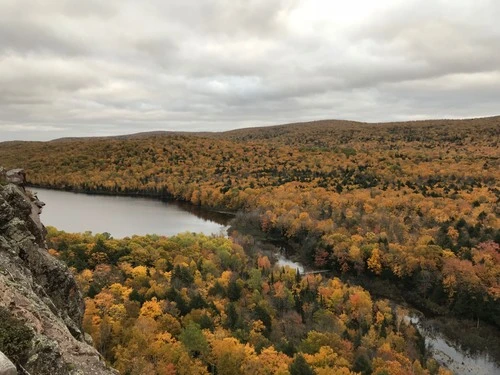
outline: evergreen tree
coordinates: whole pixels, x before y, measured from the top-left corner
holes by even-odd
[[[293,362],[290,364],[289,369],[291,375],[314,375],[315,373],[314,371],[309,365],[301,354],[298,354],[295,358]]]

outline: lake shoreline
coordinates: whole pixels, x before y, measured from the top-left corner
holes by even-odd
[[[177,204],[184,205],[197,209],[205,210],[219,214],[231,216],[232,219],[236,215],[238,211],[224,210],[215,208],[208,206],[196,205],[191,202],[177,198],[170,194],[166,194],[150,193],[141,191],[121,192],[106,190],[99,191],[75,188],[73,187],[69,187],[61,188],[43,184],[36,184],[27,182],[24,188],[31,189],[42,189],[65,192],[70,192],[76,194],[84,194],[92,196],[102,196],[140,198],[149,198],[164,202],[173,202]]]
[[[171,236],[183,232],[198,232],[218,234],[227,233],[227,226],[232,216],[211,211],[185,203],[172,200],[161,200],[150,197],[87,194],[29,186],[30,190],[37,194],[38,198],[46,204],[42,210],[41,219],[44,225],[51,226],[67,232],[77,232],[108,233],[115,239],[138,235],[156,234],[162,236]]]

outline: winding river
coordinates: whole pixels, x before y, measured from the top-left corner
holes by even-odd
[[[394,308],[399,307],[397,310],[405,313],[400,317],[407,322],[413,324],[424,338],[427,349],[439,364],[449,369],[456,375],[496,375],[500,374],[500,365],[491,358],[485,350],[474,353],[460,347],[460,343],[454,342],[445,336],[437,327],[431,319],[427,319],[423,314],[417,310],[404,306],[398,304],[392,301]],[[281,266],[288,266],[298,270],[302,273],[307,270],[301,263],[292,261],[279,252],[275,254],[276,263]]]
[[[468,351],[461,348],[458,343],[454,343],[438,330],[432,321],[425,319],[422,313],[410,309],[408,314],[404,317],[407,322],[411,322],[419,331],[425,339],[425,342],[428,349],[439,364],[448,368],[455,374],[462,375],[470,374],[479,375],[487,375],[500,374],[500,366],[484,352],[481,352],[473,354]]]
[[[227,234],[228,225],[231,215],[210,211],[173,201],[162,201],[150,198],[83,194],[37,188],[31,188],[46,205],[43,210],[41,218],[43,223],[70,232],[78,232],[91,231],[95,233],[109,232],[114,238],[147,234],[172,235],[182,232],[202,232],[206,234]],[[483,351],[472,354],[461,348],[459,343],[453,342],[437,329],[435,325],[420,312],[406,308],[409,313],[403,318],[415,325],[425,339],[426,345],[436,360],[458,375],[500,375],[500,366]],[[305,268],[302,264],[293,261],[278,252],[275,256],[277,264],[298,269],[302,274]]]

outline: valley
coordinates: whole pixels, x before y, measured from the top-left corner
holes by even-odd
[[[293,373],[292,366],[307,366],[316,373],[386,373],[446,373],[430,356],[425,340],[408,321],[402,327],[406,308],[383,298],[409,301],[429,317],[441,317],[453,324],[460,319],[490,328],[488,337],[478,333],[479,344],[491,343],[491,354],[496,353],[500,311],[499,299],[500,233],[498,218],[499,118],[378,124],[327,121],[216,133],[157,133],[105,138],[64,139],[47,142],[1,142],[0,158],[6,167],[23,166],[31,186],[109,196],[81,195],[87,199],[124,199],[120,217],[136,215],[146,228],[134,223],[140,233],[160,233],[121,239],[109,234],[69,234],[49,227],[49,252],[70,265],[87,300],[85,328],[108,363],[125,373],[140,374],[153,358],[180,373],[182,365],[192,369],[187,373],[220,372],[226,353],[214,351],[230,342],[243,351],[236,367],[256,372],[253,363],[269,361],[269,373]],[[180,219],[188,210],[209,218],[232,212],[231,237],[209,237],[187,233],[162,232],[163,213],[146,213],[149,203],[157,209],[166,203],[148,201],[142,209],[125,196],[140,196],[185,202],[174,215],[174,231],[182,227]],[[274,266],[265,250],[268,241],[286,244],[290,254],[308,268],[328,270],[328,275],[299,275],[294,268]],[[149,340],[158,344],[142,354],[136,349]],[[208,221],[201,227],[185,227],[188,232],[206,231]],[[163,355],[165,350],[180,353],[176,358]],[[148,231],[148,218],[159,224]],[[473,344],[457,350],[474,351]],[[325,346],[322,340],[338,343]],[[78,195],[62,192],[77,200]]]

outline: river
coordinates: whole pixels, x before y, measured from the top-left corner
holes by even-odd
[[[431,320],[425,318],[422,313],[410,309],[408,314],[404,317],[407,322],[411,322],[419,331],[424,338],[427,348],[439,364],[448,368],[455,374],[460,375],[466,375],[470,374],[479,375],[489,375],[500,374],[500,366],[485,352],[471,353],[467,350],[462,349],[458,343],[452,341],[443,334]]]
[[[404,314],[400,317],[407,322],[413,324],[424,338],[427,350],[440,365],[447,368],[457,375],[500,375],[500,365],[492,358],[488,355],[487,348],[477,348],[474,353],[467,349],[463,348],[459,342],[454,341],[449,338],[438,328],[439,324],[432,319],[426,318],[423,313],[413,308],[401,305],[393,301],[390,301],[395,311]],[[277,264],[280,266],[287,266],[297,270],[302,273],[309,271],[299,262],[293,261],[286,256],[286,252],[282,247],[280,251],[273,254]],[[466,335],[470,332],[465,328],[462,334]]]
[[[36,188],[31,188],[45,204],[41,217],[43,223],[70,232],[78,232],[91,231],[95,233],[109,232],[114,238],[147,234],[172,235],[182,232],[201,232],[207,234],[227,234],[228,225],[231,215],[202,209],[194,206],[173,201],[163,201],[151,198],[84,194]],[[500,366],[483,351],[472,354],[461,348],[459,343],[453,342],[437,329],[430,319],[426,319],[423,314],[415,310],[410,309],[405,319],[415,325],[424,338],[429,350],[437,361],[459,375],[491,375],[500,374]],[[282,252],[278,252],[274,254],[277,265],[293,267],[302,273],[307,270],[302,264],[292,261]]]

